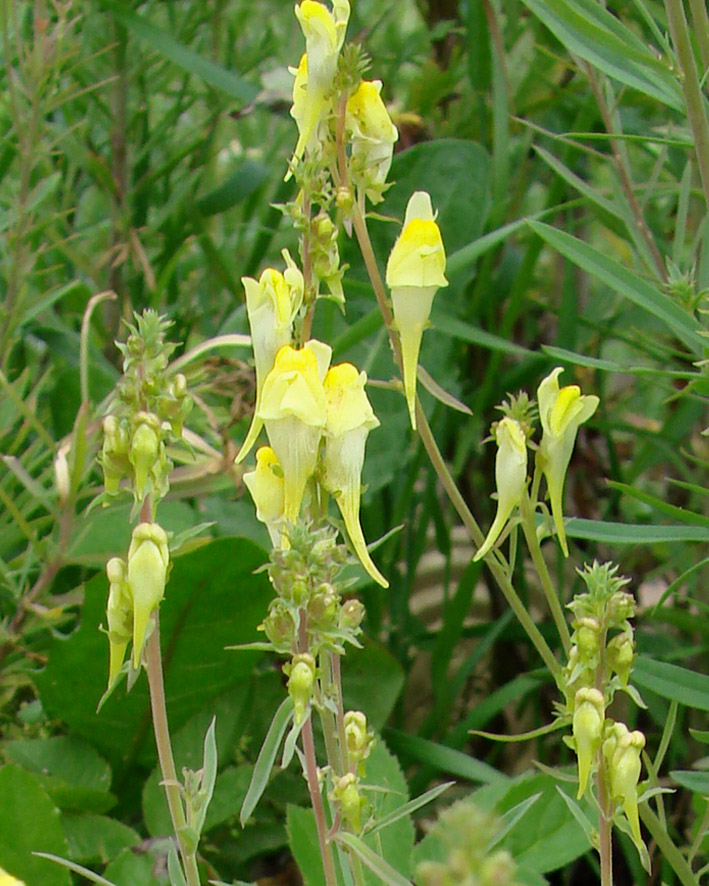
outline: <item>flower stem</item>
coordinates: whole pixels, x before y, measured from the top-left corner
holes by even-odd
[[[598,764],[597,773],[597,789],[599,808],[599,852],[601,872],[601,886],[613,886],[612,865],[612,799],[610,795],[603,755],[602,746],[596,751]],[[599,646],[600,654],[595,676],[595,688],[605,697],[606,684],[607,680],[605,655],[607,635],[607,625],[604,620],[599,636]]]
[[[315,817],[319,844],[325,877],[326,886],[337,886],[337,879],[332,848],[327,838],[327,824],[323,800],[318,779],[318,770],[314,744],[312,724],[312,718],[309,713],[302,730],[302,734],[307,784]]]
[[[146,645],[147,670],[154,732],[164,788],[174,831],[177,839],[184,870],[188,886],[199,886],[200,882],[195,852],[189,852],[185,843],[184,834],[187,825],[171,747],[165,699],[160,643],[159,619],[157,611],[154,615],[155,627]]]
[[[520,506],[523,531],[531,557],[540,580],[567,657],[571,646],[571,640],[567,622],[560,603],[558,594],[554,586],[542,553],[536,530],[536,526],[531,502],[526,491]]]

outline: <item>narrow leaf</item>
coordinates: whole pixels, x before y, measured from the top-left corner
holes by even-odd
[[[167,860],[168,874],[171,886],[188,886],[178,857],[176,846],[174,842],[170,841]]]
[[[594,844],[594,827],[576,800],[575,800],[567,794],[557,785],[557,790],[566,804],[572,815],[582,828],[590,843]]]
[[[709,677],[679,666],[651,659],[645,656],[638,656],[633,669],[633,680],[641,686],[669,700],[675,700],[688,707],[709,712]]]
[[[540,791],[527,798],[514,806],[503,815],[500,820],[502,826],[501,830],[494,839],[488,846],[488,852],[496,846],[500,844],[517,823],[534,803],[542,796],[542,792]]]
[[[204,794],[203,803],[198,814],[194,820],[193,827],[199,836],[202,832],[207,811],[212,798],[217,777],[218,763],[218,757],[216,741],[216,715],[212,720],[205,736],[201,784],[201,790]]]
[[[289,723],[294,715],[292,699],[288,696],[281,704],[274,716],[256,762],[251,781],[241,809],[240,822],[243,827],[250,817],[265,789],[276,757],[277,752]]]
[[[76,863],[50,853],[38,852],[31,853],[36,856],[45,858],[58,864],[84,877],[99,886],[117,886],[115,884],[85,867]]]
[[[506,782],[507,776],[485,763],[477,760],[460,751],[428,740],[391,729],[386,729],[384,735],[391,749],[434,767],[440,771],[463,778],[473,782],[488,784],[496,784]]]
[[[457,411],[472,417],[473,413],[470,408],[441,387],[420,364],[417,368],[417,376],[419,381],[425,389],[443,404]]]
[[[335,840],[352,850],[360,859],[364,865],[389,886],[412,886],[411,882],[400,874],[383,859],[365,844],[359,837],[350,833],[341,832],[336,835]]]
[[[397,808],[377,821],[374,826],[366,831],[367,836],[374,834],[392,824],[402,818],[410,815],[414,812],[431,802],[456,783],[451,781],[437,786],[427,791],[419,796]]]

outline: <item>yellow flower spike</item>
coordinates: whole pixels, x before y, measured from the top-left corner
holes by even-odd
[[[264,381],[273,366],[278,349],[291,341],[293,322],[302,304],[304,291],[304,277],[285,248],[282,253],[286,264],[285,274],[271,268],[263,271],[258,281],[252,278],[245,277],[241,279],[245,289],[247,313],[250,327],[256,374],[256,402],[252,421],[236,460],[237,464],[244,460],[254,445],[262,426],[258,414]]]
[[[604,700],[601,692],[594,688],[581,688],[576,692],[572,729],[576,745],[578,768],[579,785],[577,799],[581,799],[586,790],[595,755],[600,748],[604,718]]]
[[[284,481],[284,519],[291,523],[297,519],[307,482],[314,472],[316,466],[321,436],[326,423],[326,402],[322,380],[329,364],[332,349],[320,342],[309,342],[299,351],[286,344],[278,351],[273,368],[265,380],[260,407],[257,416],[265,425],[271,446],[282,468]]]
[[[134,670],[139,667],[149,621],[164,595],[169,559],[168,540],[165,532],[159,524],[140,523],[133,531],[128,555],[127,572],[127,579],[133,603],[133,641],[132,660]]]
[[[341,513],[354,550],[364,569],[373,580],[386,589],[390,585],[376,567],[369,554],[362,530],[359,517],[361,492],[361,479],[366,441],[369,432],[380,424],[373,411],[364,389],[367,378],[365,371],[360,373],[350,362],[332,366],[325,377],[324,386],[327,407],[326,442],[323,464],[323,485],[334,497]]]
[[[495,434],[498,447],[495,470],[498,501],[495,519],[483,544],[473,557],[474,561],[478,561],[491,550],[505,526],[512,512],[520,503],[525,490],[527,479],[527,448],[525,434],[519,422],[509,417],[504,417],[495,425]]]
[[[621,803],[629,824],[633,838],[639,846],[642,842],[642,838],[640,830],[638,810],[637,787],[641,771],[641,753],[645,745],[645,735],[638,730],[631,732],[623,724],[615,723],[617,742],[610,763],[610,784],[612,797]]]
[[[273,547],[280,547],[284,509],[284,484],[283,473],[275,454],[270,447],[261,447],[256,454],[256,469],[243,475],[243,480],[253,499],[257,509],[255,514],[259,520],[266,524]]]
[[[295,7],[295,13],[301,26],[306,42],[306,51],[295,74],[292,114],[299,128],[299,137],[294,153],[294,159],[300,158],[306,149],[312,150],[317,140],[319,124],[326,117],[329,110],[329,95],[336,72],[339,53],[343,43],[350,11],[348,0],[334,0],[332,13],[323,3],[312,0],[304,0]]]
[[[412,426],[416,429],[416,378],[418,358],[424,329],[428,324],[433,298],[438,288],[449,285],[444,275],[446,258],[439,228],[436,223],[429,195],[425,192],[414,192],[407,206],[403,229],[390,254],[386,271],[386,281],[391,291],[394,318],[401,342],[404,388]]]
[[[380,94],[382,85],[380,80],[374,81],[362,81],[356,92],[348,99],[347,106],[346,127],[350,137],[351,147],[352,173],[355,184],[360,185],[373,203],[378,203],[383,199],[381,192],[386,180],[392,161],[394,143],[398,140],[399,134],[390,117]]]
[[[543,436],[536,456],[538,465],[544,474],[558,538],[564,555],[569,556],[563,520],[563,492],[566,472],[570,461],[579,426],[592,417],[600,402],[596,395],[582,395],[579,387],[575,385],[559,388],[558,377],[563,371],[563,367],[556,367],[540,384],[537,394]]]
[[[109,582],[109,593],[107,607],[107,614],[109,646],[109,670],[108,687],[110,688],[117,676],[123,664],[128,643],[133,635],[133,603],[126,575],[126,567],[124,561],[119,558],[115,557],[109,560],[106,566],[106,571]]]

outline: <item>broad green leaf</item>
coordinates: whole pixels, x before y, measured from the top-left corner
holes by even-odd
[[[650,313],[681,339],[694,354],[702,355],[705,345],[698,322],[674,300],[647,281],[615,260],[574,236],[541,222],[529,221],[529,226],[551,246],[573,263],[604,283],[617,293]]]
[[[66,810],[103,812],[111,808],[116,800],[109,792],[111,781],[111,771],[109,765],[89,743],[73,736],[56,736],[52,738],[9,742],[5,746],[5,753],[9,759],[33,773],[59,808]]]
[[[305,886],[325,886],[325,880],[322,861],[319,849],[316,823],[312,809],[299,807],[289,804],[287,808],[286,827],[290,849],[296,861]]]
[[[675,700],[688,707],[709,712],[709,676],[672,664],[655,660],[645,656],[638,656],[633,669],[633,681],[642,687],[670,700]]]
[[[683,110],[684,104],[679,84],[668,64],[658,60],[647,45],[608,10],[591,0],[523,0],[526,6],[546,25],[569,52],[582,58],[616,80],[645,94],[676,110]]]
[[[247,642],[258,638],[257,627],[265,614],[272,592],[266,576],[253,571],[264,563],[265,553],[245,539],[224,538],[175,559],[160,612],[167,704],[172,730],[177,730],[210,702],[248,678],[261,653],[255,652],[229,652],[224,648],[231,643]],[[98,626],[105,621],[107,582],[101,573],[87,583],[80,627],[68,638],[55,638],[49,648],[47,667],[34,678],[48,716],[60,718],[75,733],[90,740],[116,768],[137,759],[149,766],[155,761],[155,746],[151,733],[150,708],[145,677],[141,675],[128,696],[120,686],[97,715],[96,708],[107,681],[108,643]]]
[[[457,776],[473,782],[487,784],[503,783],[507,781],[507,777],[484,762],[475,759],[462,752],[422,738],[392,729],[386,729],[385,734],[388,743],[394,751],[401,755],[429,765],[444,773]]]
[[[35,856],[33,852],[43,852],[64,857],[69,855],[61,824],[60,814],[35,776],[16,765],[12,764],[0,768],[0,867],[31,886],[69,886],[71,881],[67,870],[46,859]]]
[[[686,771],[674,770],[669,773],[671,778],[681,786],[695,793],[709,796],[709,772],[705,771]]]
[[[249,787],[241,809],[240,818],[242,828],[249,819],[266,787],[274,764],[277,753],[289,724],[294,715],[293,702],[288,696],[282,702],[273,719],[256,762]]]
[[[102,815],[65,813],[62,817],[62,823],[68,846],[68,855],[72,861],[84,863],[99,863],[106,864],[122,850],[138,844],[142,840],[138,833],[118,820]]]
[[[129,30],[133,34],[180,68],[245,104],[252,103],[258,94],[258,88],[244,80],[233,72],[209,59],[202,56],[178,41],[166,31],[156,26],[143,17],[133,13],[122,4],[111,0],[102,0],[103,5],[111,11]]]
[[[151,851],[137,854],[130,849],[124,849],[118,855],[107,867],[104,873],[106,878],[113,882],[117,886],[165,886],[164,878],[159,878],[155,875],[156,859]]]

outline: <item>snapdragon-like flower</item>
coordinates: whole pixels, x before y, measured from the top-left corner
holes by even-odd
[[[408,203],[403,228],[390,254],[386,271],[386,281],[391,291],[394,317],[401,344],[404,388],[412,425],[416,429],[416,379],[418,358],[423,332],[428,323],[434,296],[438,288],[449,285],[444,275],[446,258],[439,228],[436,223],[430,197],[427,192],[414,192]]]
[[[326,401],[323,382],[331,357],[331,348],[313,339],[298,351],[287,344],[278,351],[273,368],[265,380],[258,417],[265,425],[271,446],[282,469],[284,481],[284,520],[294,522],[298,516],[307,481],[313,474],[316,466],[321,437],[326,423]]]
[[[325,431],[326,443],[323,466],[323,485],[334,497],[344,520],[347,531],[355,551],[363,567],[374,581],[386,588],[388,583],[375,566],[369,554],[360,523],[361,474],[363,466],[366,441],[369,432],[380,424],[373,411],[365,391],[366,373],[360,372],[349,362],[331,367],[324,380],[327,414]]]
[[[329,112],[329,96],[337,68],[338,56],[344,40],[350,9],[348,0],[334,0],[332,13],[323,3],[312,0],[304,0],[295,7],[295,13],[301,26],[306,42],[306,51],[295,74],[292,114],[299,129],[299,137],[294,153],[294,160],[299,159],[306,149],[311,150],[317,139],[319,125]]]
[[[346,127],[350,136],[351,152],[351,170],[354,183],[362,188],[373,203],[382,201],[382,192],[392,161],[394,143],[398,140],[398,131],[392,122],[380,94],[382,85],[381,80],[362,81],[356,91],[347,101]]]
[[[244,474],[243,480],[251,495],[257,508],[256,515],[259,520],[266,524],[273,547],[280,547],[283,521],[285,498],[283,473],[273,449],[269,447],[261,447],[256,454],[256,466],[254,470]]]
[[[274,363],[277,352],[282,346],[291,342],[294,319],[302,305],[304,290],[304,277],[285,248],[282,253],[287,267],[284,273],[271,268],[264,270],[258,281],[248,277],[241,278],[245,289],[247,313],[249,321],[255,364],[257,393],[253,419],[235,463],[241,462],[248,454],[256,441],[262,425],[258,416],[264,382]]]
[[[639,822],[637,786],[641,772],[641,754],[645,744],[645,736],[641,731],[629,731],[625,724],[618,722],[613,725],[612,732],[603,744],[603,752],[609,771],[611,796],[623,806],[635,842],[640,845],[642,841]]]
[[[166,533],[159,524],[140,523],[133,531],[127,562],[127,579],[133,604],[133,640],[132,661],[134,670],[139,667],[149,621],[164,595],[169,559],[168,541]]]
[[[569,556],[563,520],[563,492],[566,472],[570,461],[579,426],[592,417],[600,402],[596,395],[582,395],[579,387],[575,385],[559,388],[558,377],[564,369],[557,366],[540,384],[537,395],[543,434],[536,457],[538,465],[545,477],[554,521],[559,541],[565,556]]]
[[[576,692],[572,728],[577,752],[579,785],[577,799],[581,799],[586,790],[595,756],[601,746],[602,735],[605,711],[603,695],[598,689],[583,687]]]
[[[483,544],[473,557],[475,561],[479,560],[491,550],[510,517],[511,513],[520,503],[524,494],[527,480],[527,450],[525,433],[518,421],[506,416],[495,424],[495,435],[498,447],[495,470],[498,501],[496,516]]]

